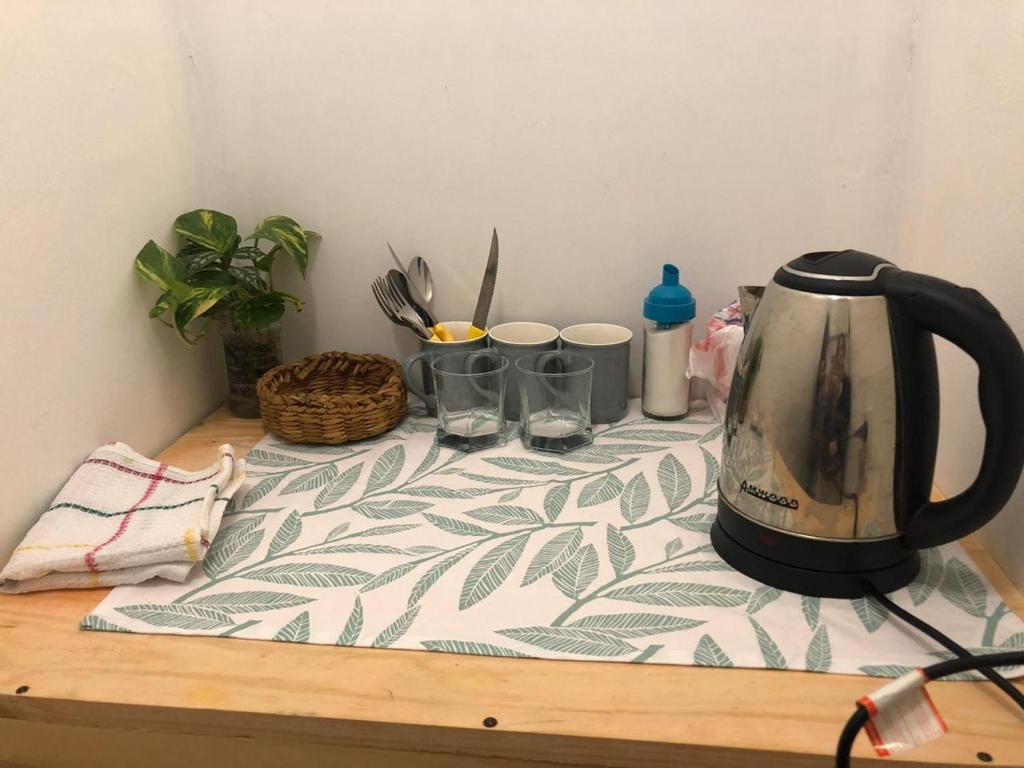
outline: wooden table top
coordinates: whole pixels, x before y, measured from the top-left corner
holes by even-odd
[[[78,631],[79,622],[105,595],[106,589],[0,596],[0,718],[21,722],[34,739],[46,739],[44,725],[113,729],[151,734],[170,734],[282,742],[417,756],[362,764],[442,766],[461,764],[502,768],[562,764],[594,766],[826,766],[855,700],[881,683],[866,677],[786,671],[494,658],[411,651],[336,647],[245,640]],[[890,759],[914,765],[982,766],[977,753],[989,753],[995,766],[1024,765],[1024,717],[988,683],[936,682],[928,688],[951,730],[944,738]],[[222,408],[163,452],[160,460],[193,470],[209,464],[219,443],[229,442],[244,453],[264,435],[261,422],[235,419]],[[964,541],[970,555],[1017,615],[1024,616],[1024,597],[974,539]],[[854,756],[874,756],[865,738],[860,737]],[[498,724],[488,729],[482,723],[493,716]]]

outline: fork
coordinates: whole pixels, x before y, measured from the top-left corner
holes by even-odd
[[[418,315],[408,302],[398,292],[390,282],[378,276],[372,284],[371,288],[377,302],[384,313],[393,323],[408,327],[423,339],[430,339],[432,335],[427,329]]]

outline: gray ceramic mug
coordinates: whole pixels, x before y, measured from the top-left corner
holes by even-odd
[[[437,403],[431,368],[432,361],[438,356],[452,352],[462,352],[487,348],[489,338],[487,334],[475,339],[467,339],[472,323],[468,321],[443,321],[442,323],[452,334],[456,341],[447,342],[420,340],[421,351],[409,357],[402,365],[403,379],[408,390],[423,401],[429,416],[437,416]]]
[[[628,399],[630,344],[633,334],[629,329],[616,325],[601,323],[585,323],[567,327],[560,332],[562,348],[593,358],[594,364],[591,403],[591,422],[597,424],[607,424],[622,419],[628,411]]]
[[[558,346],[559,330],[552,326],[536,322],[509,322],[492,327],[489,331],[491,346],[509,361],[508,383],[505,395],[505,419],[518,421],[520,417],[520,395],[519,382],[521,376],[515,364],[518,359],[535,352],[555,350]]]

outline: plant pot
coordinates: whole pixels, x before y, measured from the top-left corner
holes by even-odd
[[[264,373],[281,363],[280,338],[280,321],[261,328],[254,328],[237,324],[231,312],[220,313],[218,318],[224,349],[229,391],[229,407],[233,415],[245,418],[260,418],[260,411],[256,391],[256,383]]]

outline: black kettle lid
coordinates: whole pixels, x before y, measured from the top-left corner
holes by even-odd
[[[839,251],[824,251],[805,254],[781,267],[775,274],[774,281],[780,285],[797,290],[809,292],[844,295],[875,295],[883,293],[882,284],[887,270],[897,268],[891,262],[876,256],[855,250],[850,249]]]

